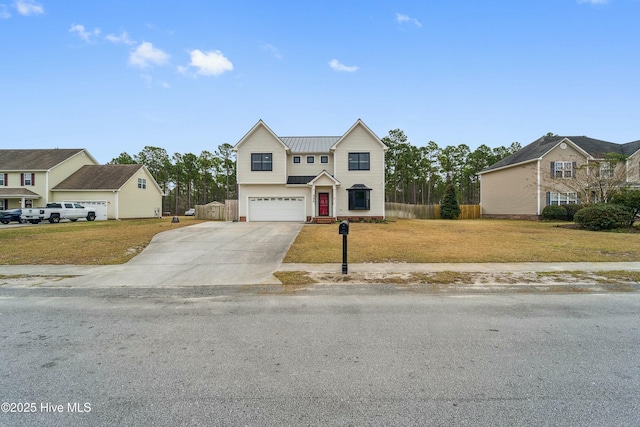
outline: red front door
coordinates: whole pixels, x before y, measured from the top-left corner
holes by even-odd
[[[319,216],[329,216],[329,193],[320,193],[318,194],[319,206]]]

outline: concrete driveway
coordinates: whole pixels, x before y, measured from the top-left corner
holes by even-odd
[[[100,267],[85,276],[64,280],[60,285],[76,286],[84,282],[84,286],[149,286],[158,287],[216,285],[277,284],[281,283],[271,274],[278,270],[281,262],[303,225],[299,223],[252,222],[248,223],[230,222],[206,222],[169,231],[156,235],[147,248],[126,264]]]

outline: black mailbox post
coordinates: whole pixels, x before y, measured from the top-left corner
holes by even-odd
[[[339,223],[339,234],[343,236],[343,246],[342,269],[342,274],[348,274],[347,255],[347,236],[349,233],[349,224],[346,220]]]

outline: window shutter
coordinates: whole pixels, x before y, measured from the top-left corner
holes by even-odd
[[[550,170],[552,180],[554,177],[555,179],[555,162],[550,162]]]
[[[31,185],[34,186],[35,184],[35,173],[31,173]]]
[[[6,172],[4,175],[4,186],[8,186],[8,175]]]
[[[21,184],[19,185],[24,186],[24,173],[21,173]]]
[[[550,192],[546,192],[546,206],[549,206],[550,204]]]

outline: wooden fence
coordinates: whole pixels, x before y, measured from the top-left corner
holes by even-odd
[[[387,218],[418,219],[440,219],[440,205],[415,205],[389,202],[385,204]],[[461,215],[460,213],[459,219],[481,219],[481,214],[480,205],[460,205]]]
[[[199,219],[231,221],[237,220],[238,210],[238,200],[226,200],[225,203],[213,202],[206,205],[195,205],[196,212],[195,216]]]

